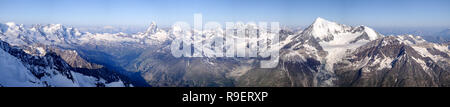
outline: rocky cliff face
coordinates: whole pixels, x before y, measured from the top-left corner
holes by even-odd
[[[56,53],[48,50],[42,47],[33,47],[35,50],[30,49],[25,51],[18,47],[10,46],[7,42],[0,41],[0,45],[4,55],[1,56],[6,59],[10,59],[14,65],[8,66],[8,64],[2,65],[2,75],[19,74],[16,76],[24,76],[23,83],[19,83],[7,82],[8,80],[2,80],[2,86],[34,86],[57,87],[102,87],[109,86],[114,87],[133,86],[123,79],[121,79],[116,73],[100,68],[76,68],[67,63],[66,60],[70,61],[69,58],[62,58]],[[21,69],[8,69],[11,68],[17,68],[17,67]],[[21,79],[19,78],[12,78],[15,79]],[[9,79],[7,78],[1,78],[4,79]],[[88,62],[84,62],[85,64]]]
[[[425,87],[434,86],[448,86],[448,79],[444,79],[448,77],[449,57],[447,53],[435,48],[440,46],[436,44],[431,44],[424,41],[420,41],[414,40],[410,41],[402,38],[418,38],[411,36],[400,36],[396,37],[392,36],[388,36],[371,42],[359,48],[351,54],[347,56],[345,60],[335,66],[337,67],[336,74],[340,79],[336,82],[340,86],[380,86],[395,87],[421,86]],[[423,48],[423,46],[427,44],[434,46],[432,47]],[[439,57],[439,59],[433,59],[433,57]],[[418,42],[422,45],[417,46]],[[423,53],[430,53],[428,54],[421,54]]]

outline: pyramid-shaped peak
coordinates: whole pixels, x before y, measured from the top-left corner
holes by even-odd
[[[156,22],[152,21],[149,26],[148,28],[150,29],[151,27],[152,29],[155,28],[156,30],[157,26]]]
[[[306,34],[309,34],[313,36],[322,40],[329,40],[336,37],[333,36],[335,35],[340,32],[340,33],[345,32],[353,28],[350,27],[342,24],[337,24],[339,23],[329,21],[320,17],[318,17],[313,23],[313,24],[308,27],[305,31]]]
[[[152,21],[150,25],[151,26],[157,26],[156,22]]]
[[[158,28],[156,23],[155,23],[153,20],[148,28],[147,27],[146,34],[152,34],[156,33]]]
[[[336,22],[333,22],[320,17],[316,18],[313,24],[314,25],[318,25],[331,24],[336,24]]]
[[[314,20],[317,21],[329,21],[321,17],[318,17]]]
[[[343,25],[342,25],[335,22],[329,21],[323,18],[320,17],[319,16],[307,30],[309,29],[310,30],[322,30],[319,32],[329,31],[342,30],[344,26],[345,27],[347,26]]]

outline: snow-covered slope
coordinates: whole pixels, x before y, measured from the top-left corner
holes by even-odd
[[[306,51],[306,56],[312,57],[320,61],[324,62],[327,70],[329,71],[333,71],[333,67],[335,63],[341,60],[347,54],[354,49],[367,43],[370,41],[383,37],[383,35],[379,34],[369,27],[363,26],[354,27],[336,23],[337,22],[332,22],[319,17],[307,28],[301,33],[294,38],[293,43],[287,46],[294,52],[289,54],[294,55],[293,53],[305,53]],[[300,49],[302,51],[296,51]]]
[[[44,51],[42,47],[38,47],[39,54],[36,56],[27,53],[17,47],[11,47],[7,42],[0,41],[0,59],[2,59],[0,62],[0,85],[8,87],[36,87],[40,86],[53,87],[98,87],[109,86],[118,87],[131,86],[123,81],[116,75],[109,75],[109,77],[113,77],[113,79],[109,78],[107,79],[102,76],[93,72],[100,72],[99,70],[91,69],[81,69],[72,67],[64,60],[56,54],[52,52],[41,52]]]
[[[436,44],[425,41],[419,36],[405,35],[398,36],[388,36],[370,42],[358,48],[346,56],[344,60],[339,62],[334,70],[342,79],[339,80],[338,85],[349,86],[448,86],[449,80],[447,77],[449,76],[448,72],[450,68],[450,60],[448,48],[448,45],[442,44]]]
[[[19,87],[34,86],[44,86],[41,84],[35,84],[40,80],[34,76],[22,63],[20,60],[1,49],[0,50],[0,59],[1,57],[0,64],[0,84],[3,86]]]
[[[450,53],[449,46],[445,44],[440,44],[432,43],[425,41],[422,37],[418,36],[408,35],[401,35],[396,37],[396,39],[402,43],[406,44],[412,47],[420,56],[429,58],[434,62],[445,62],[449,63],[450,62],[449,55],[450,57]],[[420,61],[418,62],[422,62],[424,61]]]

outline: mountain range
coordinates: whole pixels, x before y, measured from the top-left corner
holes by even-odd
[[[280,59],[276,68],[259,68],[260,58],[216,58],[212,57],[190,58],[185,57],[177,58],[171,55],[170,44],[175,38],[175,33],[184,33],[191,34],[199,31],[187,32],[180,32],[176,26],[167,30],[160,29],[153,21],[146,31],[132,34],[124,33],[99,33],[81,32],[75,28],[66,27],[60,24],[36,25],[27,28],[20,24],[10,23],[0,24],[0,31],[1,47],[0,54],[3,60],[0,65],[0,86],[66,86],[73,87],[104,86],[121,87],[126,86],[145,87],[149,86],[160,87],[265,87],[349,87],[445,87],[450,85],[450,58],[449,43],[435,43],[426,41],[420,36],[409,35],[385,36],[366,26],[349,26],[330,21],[319,17],[309,26],[303,30],[297,31],[282,28],[280,32]],[[207,45],[211,44],[211,35],[215,33],[225,33],[222,28],[201,31],[204,37],[201,41]],[[249,24],[241,27],[257,27]]]

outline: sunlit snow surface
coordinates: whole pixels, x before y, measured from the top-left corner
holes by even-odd
[[[380,38],[381,36],[377,34],[374,30],[370,28],[365,26],[353,27],[344,25],[329,21],[319,17],[311,26],[313,26],[309,29],[307,29],[312,36],[317,38],[320,40],[319,44],[324,50],[328,52],[328,53],[324,60],[326,61],[326,69],[329,71],[333,71],[333,65],[344,57],[350,52],[355,49],[367,43],[372,40]],[[359,37],[364,35],[365,32],[369,38],[369,40],[365,39],[358,39]],[[357,32],[358,28],[364,29],[362,31],[358,31]]]
[[[99,84],[104,83],[108,87],[125,87],[124,82],[120,80],[114,82],[108,83],[103,79],[84,75],[76,72],[70,71],[69,72],[73,77],[73,79],[70,79],[66,76],[62,74],[58,71],[49,67],[45,67],[41,72],[45,72],[47,74],[39,79],[35,76],[32,73],[29,69],[36,69],[37,66],[29,65],[25,66],[23,62],[2,49],[0,49],[0,82],[1,86],[8,87],[41,87],[45,86],[56,87],[95,87]],[[33,57],[45,57],[46,50],[41,47],[34,47],[39,51],[40,55]],[[49,66],[54,66],[53,64]]]
[[[35,82],[39,82],[39,80],[35,77],[31,73],[27,68],[25,68],[21,61],[8,53],[1,49],[0,50],[0,76],[0,83],[2,86],[13,87],[19,87],[38,86],[43,86],[40,84],[35,84]]]

